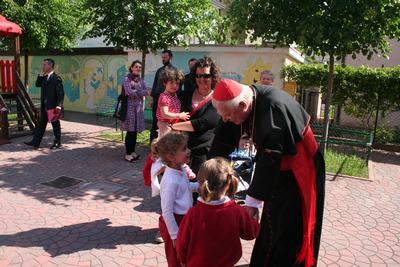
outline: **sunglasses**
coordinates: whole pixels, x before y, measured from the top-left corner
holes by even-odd
[[[201,78],[208,79],[212,77],[212,74],[208,74],[207,73],[203,74],[196,74],[196,76],[195,77],[199,79]]]

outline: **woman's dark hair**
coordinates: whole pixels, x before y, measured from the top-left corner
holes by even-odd
[[[138,63],[139,64],[142,66],[142,62],[138,60],[134,60],[130,66],[129,68],[129,72],[132,73],[131,69],[134,65]]]
[[[161,71],[159,81],[160,79],[161,84],[165,85],[168,81],[175,81],[179,83],[180,83],[183,81],[184,77],[183,72],[173,67],[166,67]]]
[[[197,68],[203,68],[210,67],[210,74],[212,75],[211,79],[211,88],[214,89],[215,85],[220,81],[221,77],[220,69],[214,62],[211,57],[204,56],[204,57],[198,60],[195,64],[191,70],[190,75],[190,79],[192,84],[196,85],[196,72]]]

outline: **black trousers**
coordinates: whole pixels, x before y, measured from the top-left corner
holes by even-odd
[[[253,248],[250,266],[253,267],[276,266],[303,266],[303,264],[296,264],[296,255],[300,249],[302,241],[302,235],[303,231],[302,226],[301,201],[297,186],[293,175],[285,175],[281,177],[284,183],[287,190],[279,190],[280,192],[272,197],[270,201],[265,201],[260,223],[260,232]],[[283,188],[283,185],[278,187]]]
[[[135,149],[137,141],[137,133],[136,131],[132,132],[129,131],[127,132],[126,133],[125,141],[126,155],[129,155],[136,151],[135,150]]]
[[[158,137],[157,131],[158,129],[157,122],[157,118],[156,114],[158,105],[158,102],[159,96],[154,96],[153,98],[152,115],[152,125],[150,133],[150,142],[154,139]]]
[[[34,136],[32,142],[34,145],[39,146],[41,142],[45,132],[47,125],[48,121],[47,112],[43,109],[42,108],[40,115],[38,124],[34,131]],[[56,142],[60,143],[61,141],[61,127],[59,119],[58,121],[52,122],[51,125],[52,123],[53,132],[55,137],[54,142]]]

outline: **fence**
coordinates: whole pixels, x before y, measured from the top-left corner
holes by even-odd
[[[377,148],[387,148],[389,143],[391,148],[397,150],[400,144],[400,112],[392,112],[382,117],[382,111],[378,108],[368,116],[368,119],[360,119],[346,114],[344,107],[331,106],[330,110],[329,131],[328,133],[327,148],[336,153],[351,155],[361,158],[367,161],[369,157],[372,147]],[[298,88],[296,98],[303,106],[311,116],[311,125],[317,140],[322,143],[323,122],[325,105],[321,97],[319,88]]]
[[[0,93],[15,93],[17,92],[16,87],[15,66],[15,62],[14,61],[4,60],[0,60],[0,77],[1,83]]]

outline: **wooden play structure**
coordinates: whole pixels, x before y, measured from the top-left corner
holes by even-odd
[[[12,47],[14,58],[14,60],[0,60],[0,144],[9,143],[12,137],[30,134],[37,125],[38,111],[21,80],[20,73],[20,48],[19,37],[22,33],[21,28],[16,24],[8,20],[0,15],[0,37],[12,38]]]

